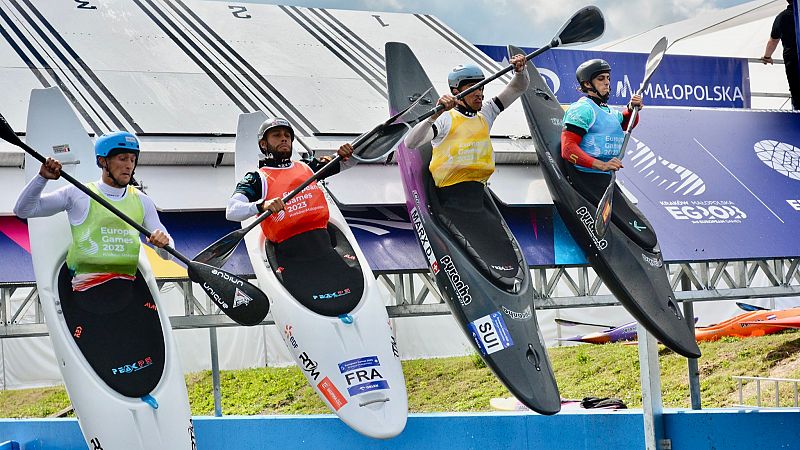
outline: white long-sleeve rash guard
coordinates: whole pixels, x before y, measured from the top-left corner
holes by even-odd
[[[418,148],[427,143],[434,141],[433,144],[436,145],[442,141],[446,136],[449,129],[450,116],[443,114],[434,120],[428,119],[421,122],[414,126],[404,139],[405,145],[409,148]],[[521,72],[515,73],[511,80],[501,92],[493,99],[484,101],[484,108],[494,108],[495,99],[502,105],[497,114],[503,111],[521,96],[527,90],[530,79],[526,69]],[[434,132],[433,126],[436,122],[438,134]]]
[[[48,180],[40,175],[36,175],[26,186],[21,193],[14,208],[14,214],[22,219],[51,216],[63,211],[67,212],[69,222],[73,225],[79,225],[85,221],[89,213],[90,197],[71,184],[49,193],[42,194]],[[150,230],[161,230],[166,233],[164,225],[160,221],[154,202],[150,197],[140,191],[139,196],[143,206],[144,213],[143,226]],[[121,200],[125,197],[127,189],[108,186],[101,179],[98,183],[99,190],[113,203]],[[155,248],[161,259],[170,259],[170,254],[160,248]],[[174,249],[174,241],[170,235],[169,243]]]

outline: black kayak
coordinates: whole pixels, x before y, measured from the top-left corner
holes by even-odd
[[[573,238],[581,248],[599,277],[630,314],[663,344],[685,357],[698,358],[701,354],[693,332],[682,313],[674,296],[654,233],[652,246],[642,247],[642,239],[635,236],[636,228],[620,226],[619,220],[611,220],[606,234],[600,239],[594,232],[594,218],[598,201],[576,189],[570,179],[570,173],[561,156],[561,135],[564,110],[534,65],[529,62],[528,69],[531,80],[528,90],[521,99],[540,163],[556,208]],[[509,46],[509,54],[525,53],[515,47]],[[628,207],[640,214],[633,205]],[[642,216],[642,222],[650,226]]]
[[[485,186],[480,183],[466,184],[463,192],[450,193],[451,197],[441,198],[442,192],[435,187],[429,169],[432,149],[430,144],[418,149],[408,149],[402,143],[397,151],[397,160],[401,171],[410,218],[439,289],[459,324],[485,362],[503,383],[520,401],[533,410],[543,414],[553,414],[560,411],[560,397],[553,373],[539,329],[533,304],[534,294],[529,269],[521,250]],[[407,116],[412,117],[430,109],[438,97],[420,64],[407,45],[399,43],[386,43],[386,57],[390,110],[400,111],[423,95],[427,97]],[[453,201],[455,197],[465,201]]]

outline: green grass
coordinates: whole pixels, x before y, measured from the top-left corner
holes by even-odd
[[[736,375],[800,378],[800,332],[788,332],[758,338],[738,339],[728,338],[718,342],[700,344],[703,355],[700,361],[702,407],[727,407],[738,403],[737,382],[730,377]],[[489,400],[494,397],[505,397],[510,395],[477,355],[461,357],[404,361],[403,366],[409,394],[409,408],[411,412],[471,411],[490,411]],[[549,349],[562,397],[579,399],[588,396],[621,398],[629,407],[641,407],[638,354],[636,345],[611,344],[600,346],[587,345]],[[328,409],[311,388],[299,369],[292,367],[222,371],[221,376],[222,408],[225,415],[284,414],[310,414],[329,413]],[[62,386],[50,388],[0,391],[0,417],[46,417],[69,405],[69,400]],[[662,347],[660,357],[663,404],[667,407],[689,407],[688,378],[686,360]],[[186,376],[193,415],[213,415],[212,381],[210,370]],[[774,391],[771,386],[762,385],[764,403],[774,404]],[[745,401],[755,405],[755,389],[747,385]],[[783,406],[793,401],[793,394],[788,388],[781,393]]]

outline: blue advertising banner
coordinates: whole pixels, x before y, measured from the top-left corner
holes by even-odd
[[[750,99],[749,69],[747,59],[672,55],[667,53],[644,94],[646,105],[739,108],[750,108]],[[609,104],[626,105],[632,93],[639,89],[643,80],[647,54],[556,49],[536,57],[533,61],[563,104],[568,104],[577,100],[583,95],[579,92],[574,70],[587,59],[600,58],[607,60],[612,67],[612,88]],[[481,50],[496,61],[507,64],[507,51],[505,47],[497,46],[477,45]],[[522,49],[529,53],[535,49]]]
[[[638,206],[649,219],[658,235],[665,261],[689,261],[791,257],[800,256],[800,132],[800,114],[772,112],[699,109],[695,110],[650,108],[642,112],[642,120],[632,135],[619,176],[623,186],[638,200]]]

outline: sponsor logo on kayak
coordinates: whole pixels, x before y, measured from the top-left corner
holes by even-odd
[[[557,179],[561,180],[561,174],[557,164],[556,163],[553,157],[549,151],[545,151],[547,152],[544,152],[547,159],[552,169],[553,174],[555,175]]]
[[[492,268],[499,271],[511,271],[515,269],[515,267],[510,265],[491,265],[491,269]]]
[[[322,394],[328,401],[336,412],[342,407],[348,403],[347,401],[334,384],[328,377],[324,377],[322,381],[316,386]]]
[[[501,306],[502,311],[508,316],[512,319],[520,321],[524,321],[528,320],[532,317],[532,313],[531,306],[529,305],[521,312],[517,312],[509,309],[504,306]]]
[[[80,338],[82,334],[83,328],[82,326],[77,326],[74,331],[73,336],[77,339],[79,339]]]
[[[441,262],[444,270],[450,280],[460,304],[465,307],[470,304],[472,300],[469,290],[470,289],[469,285],[461,280],[460,276],[449,255],[446,255],[441,258]]]
[[[193,420],[190,417],[189,422],[189,426],[187,430],[188,432],[191,444],[191,450],[197,450],[196,438],[194,430]]]
[[[603,250],[608,247],[608,242],[604,239],[599,239],[595,233],[594,228],[594,224],[595,222],[593,217],[585,206],[582,206],[576,210],[576,213],[586,229],[593,241],[598,250]]]
[[[723,200],[681,201],[661,201],[660,203],[671,216],[676,220],[687,220],[697,224],[734,224],[739,223],[748,218],[748,214],[740,209],[733,201]]]
[[[475,341],[482,355],[488,355],[505,349],[511,347],[514,343],[503,318],[501,312],[497,311],[470,323],[468,326]]]
[[[237,288],[234,297],[233,308],[235,308],[242,305],[247,306],[253,299],[246,294],[244,292]]]
[[[796,180],[800,180],[800,148],[787,143],[773,140],[763,140],[754,144],[754,150],[758,158],[766,165],[777,172],[785,176]]]
[[[439,263],[434,254],[428,238],[422,223],[421,217],[416,207],[411,210],[411,219],[424,253],[435,276],[438,273],[440,269]]]
[[[223,271],[215,269],[212,269],[211,273],[216,276],[234,284],[238,286],[244,286],[244,282],[240,279],[229,274]]]
[[[309,357],[306,352],[302,352],[298,357],[300,363],[301,369],[308,373],[310,377],[316,381],[321,373],[317,370],[318,366],[318,363]]]
[[[112,374],[115,375],[127,374],[137,372],[151,366],[153,363],[152,358],[148,356],[133,363],[124,365],[116,368],[112,368]]]
[[[284,335],[287,342],[288,343],[293,347],[291,348],[298,348],[298,345],[295,338],[294,337],[292,331],[293,327],[290,325],[286,325],[284,328]]]
[[[659,268],[663,266],[663,261],[660,255],[655,256],[657,257],[652,257],[642,253],[641,255],[643,260],[651,266],[657,268]]]
[[[315,294],[311,296],[315,300],[322,300],[333,299],[345,296],[351,294],[351,288],[346,288],[335,292],[322,294]]]
[[[61,145],[55,145],[52,147],[53,151],[54,154],[57,155],[71,152],[70,148],[68,144],[63,144]]]
[[[339,363],[338,366],[341,373],[349,372],[357,369],[361,369],[367,367],[380,366],[379,360],[377,356],[370,356],[354,359]]]
[[[95,437],[90,440],[90,444],[92,444],[92,449],[90,450],[104,450],[100,441],[99,438]]]
[[[395,336],[391,335],[391,345],[392,351],[395,357],[398,358],[400,357],[399,351],[397,343]]]

